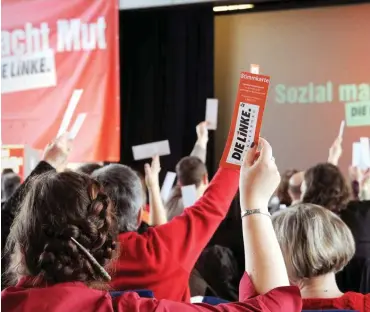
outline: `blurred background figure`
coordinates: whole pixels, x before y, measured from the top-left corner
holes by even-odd
[[[291,197],[289,193],[289,182],[291,177],[299,171],[295,169],[291,169],[284,172],[281,177],[281,181],[277,190],[276,194],[279,200],[280,206],[287,207],[291,206],[292,201]]]
[[[19,176],[17,174],[13,172],[9,172],[2,175],[2,202],[8,200],[13,194],[19,186],[21,184],[21,180]]]
[[[301,186],[303,182],[304,178],[304,173],[305,172],[301,171],[293,174],[289,180],[288,193],[290,197],[292,202],[290,203],[293,205],[299,202],[300,202],[301,196]]]

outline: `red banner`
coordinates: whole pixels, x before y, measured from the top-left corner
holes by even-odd
[[[49,0],[3,0],[2,5],[2,113],[2,144],[26,144],[36,149],[42,149],[59,133],[69,130],[75,138],[74,149],[70,159],[74,162],[111,161],[118,161],[120,148],[119,84],[118,33],[118,0],[77,0],[71,1]]]

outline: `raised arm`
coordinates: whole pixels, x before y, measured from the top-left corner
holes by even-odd
[[[342,136],[341,138],[340,136],[336,138],[329,150],[329,153],[328,162],[336,166],[337,166],[340,158],[342,154]]]
[[[194,156],[199,158],[204,164],[206,161],[206,157],[208,138],[208,133],[207,124],[205,121],[200,123],[196,126],[197,140],[191,153],[190,156]]]
[[[271,147],[263,138],[260,141],[262,148],[259,158],[255,161],[256,146],[247,153],[241,172],[240,179],[240,200],[242,212],[243,236],[244,241],[245,263],[245,269],[249,274],[256,290],[258,294],[264,294],[275,288],[285,286],[289,286],[289,281],[283,257],[272,225],[271,219],[268,213],[268,202],[280,182],[280,176],[273,157]]]
[[[159,174],[161,169],[160,165],[159,156],[154,156],[151,165],[145,163],[145,181],[148,189],[149,195],[150,217],[150,225],[154,226],[161,225],[167,223],[167,218],[166,213],[160,192],[159,179]]]
[[[66,134],[55,140],[51,143],[46,146],[43,156],[42,160],[35,168],[22,184],[8,200],[4,205],[3,210],[14,212],[16,211],[19,204],[23,199],[25,195],[25,189],[31,179],[35,176],[47,171],[54,170],[57,168],[63,168],[67,163],[68,158],[71,148],[71,143]]]
[[[203,196],[191,207],[184,210],[183,214],[174,218],[166,224],[149,229],[145,234],[150,242],[145,244],[152,255],[156,260],[158,270],[168,270],[168,263],[176,263],[186,271],[190,272],[200,254],[226,215],[232,201],[238,188],[239,170],[227,169],[219,169]],[[167,256],[163,257],[164,253]]]

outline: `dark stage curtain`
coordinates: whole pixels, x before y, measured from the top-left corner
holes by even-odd
[[[174,170],[176,163],[183,157],[190,153],[196,140],[195,126],[205,118],[205,108],[206,98],[213,97],[214,65],[214,26],[212,5],[198,5],[144,10],[120,11],[120,38],[121,104],[121,162],[143,172],[144,161],[134,161],[131,147],[135,145],[168,139],[170,143],[171,155],[161,157],[162,172],[161,180],[168,170]],[[213,134],[210,135],[207,164],[212,176],[214,164],[214,149]]]
[[[195,126],[205,118],[205,109],[206,99],[214,96],[214,18],[212,4],[182,7],[184,6],[136,11],[120,11],[120,60],[121,82],[121,162],[143,172],[144,161],[134,161],[131,148],[134,145],[168,139],[170,143],[171,155],[161,157],[161,180],[168,170],[174,170],[176,163],[184,156],[189,155],[196,140]],[[209,245],[217,244],[231,248],[236,257],[242,273],[244,269],[243,249],[239,203],[235,200],[226,219],[221,225]],[[218,167],[219,159],[214,159],[214,143],[212,130],[210,133],[207,157],[207,164],[210,176],[213,176],[213,169]]]

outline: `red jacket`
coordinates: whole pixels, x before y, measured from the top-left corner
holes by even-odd
[[[114,311],[123,312],[165,312],[169,311],[184,312],[203,312],[201,311],[225,312],[301,312],[302,302],[298,288],[292,286],[276,288],[266,294],[253,297],[254,288],[247,274],[245,274],[240,284],[239,299],[243,302],[235,303],[221,304],[216,306],[212,306],[205,304],[194,304],[152,299],[141,298],[135,293],[130,292],[124,294],[112,302],[110,295],[106,292],[91,289],[81,282],[56,284],[52,286],[27,288],[26,283],[27,279],[23,279],[14,287],[8,288],[2,292],[1,306],[4,311],[11,312],[70,312],[74,311],[83,312],[110,312]]]
[[[352,310],[360,312],[370,312],[370,294],[365,295],[360,293],[348,292],[343,294],[343,296],[336,298],[311,298],[303,299],[303,305],[304,309],[311,310],[334,309],[339,309]]]
[[[166,224],[151,228],[145,233],[141,235],[135,232],[121,233],[119,237],[121,253],[116,265],[116,272],[113,279],[112,285],[115,290],[123,290],[148,289],[153,291],[155,298],[190,302],[190,294],[188,285],[190,273],[200,254],[226,215],[238,188],[239,176],[238,170],[220,168],[204,194],[193,206],[186,209],[182,215],[176,217]]]

